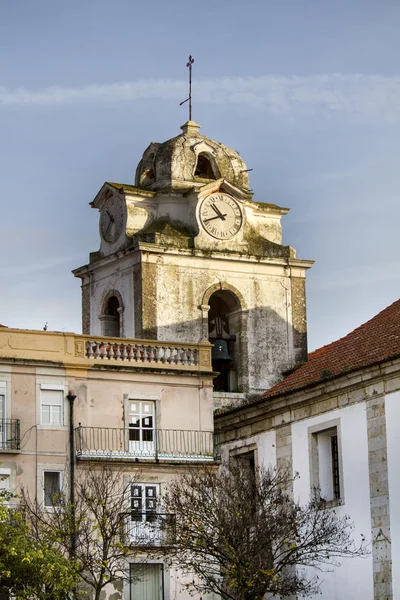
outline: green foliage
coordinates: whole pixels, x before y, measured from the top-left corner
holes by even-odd
[[[104,588],[110,583],[116,584],[127,577],[126,566],[126,558],[134,554],[133,549],[124,543],[124,530],[126,526],[127,486],[124,482],[124,473],[111,467],[102,466],[77,469],[75,481],[75,503],[71,506],[69,494],[61,493],[51,512],[38,505],[24,492],[23,499],[25,512],[36,534],[36,539],[40,540],[43,535],[47,536],[63,555],[71,557],[77,580],[84,585],[78,586],[77,593],[79,598],[83,587],[92,592],[94,600],[99,600]]]
[[[65,598],[67,592],[75,587],[76,577],[74,566],[45,534],[38,537],[29,525],[21,508],[10,508],[8,502],[12,499],[12,495],[3,491],[0,494],[0,592],[9,592],[18,600],[34,599],[41,600],[56,600]]]

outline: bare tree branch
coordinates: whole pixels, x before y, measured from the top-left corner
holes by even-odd
[[[164,501],[166,511],[176,514],[176,541],[171,560],[188,575],[195,574],[186,587],[196,591],[217,593],[225,600],[262,600],[266,593],[288,596],[294,594],[310,595],[318,592],[319,578],[310,574],[304,567],[326,570],[331,565],[339,565],[338,558],[368,555],[364,537],[357,546],[352,539],[353,526],[348,516],[338,517],[335,509],[327,508],[322,502],[312,501],[303,507],[293,501],[287,491],[294,481],[286,472],[269,469],[258,469],[255,474],[240,461],[232,461],[231,465],[222,467],[217,474],[210,470],[192,470],[170,485]]]

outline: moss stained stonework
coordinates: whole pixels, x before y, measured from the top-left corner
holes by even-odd
[[[304,278],[292,277],[291,282],[292,314],[293,340],[296,364],[301,364],[307,360],[307,326],[306,303],[306,293],[305,280]]]
[[[313,262],[297,259],[294,248],[283,245],[281,219],[289,210],[269,202],[253,202],[246,164],[237,152],[200,134],[198,125],[189,121],[182,128],[182,133],[164,143],[151,143],[145,151],[136,171],[135,185],[105,183],[91,204],[92,208],[98,209],[103,222],[107,222],[106,204],[113,198],[123,216],[122,233],[114,239],[110,222],[108,241],[102,237],[99,251],[91,254],[90,263],[74,271],[76,276],[91,282],[90,304],[86,298],[85,314],[91,313],[91,334],[101,335],[101,299],[111,290],[118,292],[124,312],[123,336],[193,343],[208,337],[208,309],[204,300],[207,290],[213,289],[231,305],[229,316],[236,372],[230,384],[233,392],[261,393],[279,380],[284,372],[306,357],[305,274]],[[205,200],[211,203],[225,197],[222,211],[229,211],[229,206],[235,206],[239,225],[226,230],[224,236],[212,235],[205,224],[210,220],[225,227],[228,214],[209,207],[212,213],[201,216]]]
[[[82,284],[82,334],[90,334],[90,310],[91,298],[90,285],[90,283]]]

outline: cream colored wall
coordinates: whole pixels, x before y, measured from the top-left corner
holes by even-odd
[[[163,429],[177,429],[213,431],[213,405],[212,388],[207,386],[206,382],[198,377],[183,377],[174,375],[170,376],[153,374],[121,373],[113,373],[97,371],[91,371],[85,379],[71,379],[71,385],[75,386],[75,393],[77,397],[75,404],[75,423],[81,422],[83,426],[110,427],[124,427],[124,402],[126,398],[155,400],[157,405],[157,427]]]
[[[95,370],[83,371],[81,376],[67,375],[68,370],[60,367],[7,364],[0,364],[0,382],[6,383],[6,397],[9,408],[7,418],[20,420],[21,447],[19,452],[8,452],[0,450],[0,465],[11,470],[11,487],[17,491],[24,487],[33,496],[40,485],[40,475],[47,463],[51,470],[55,464],[62,468],[67,464],[69,446],[68,429],[69,405],[66,397],[68,390],[77,395],[74,405],[74,418],[75,428],[80,423],[85,427],[124,427],[124,407],[126,398],[147,399],[156,401],[156,426],[161,429],[177,429],[203,431],[213,431],[213,398],[210,378],[203,378],[198,376],[114,371],[110,370]],[[64,425],[55,427],[42,425],[40,421],[40,384],[64,386]],[[176,470],[176,466],[167,465],[156,476],[161,483]],[[154,465],[149,465],[147,477],[154,478]],[[134,471],[138,468],[132,461]]]

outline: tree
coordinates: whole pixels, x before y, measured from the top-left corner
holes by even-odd
[[[308,596],[318,592],[319,580],[304,567],[314,567],[322,571],[330,565],[337,565],[340,557],[365,556],[367,552],[364,538],[357,546],[352,539],[353,526],[348,516],[338,517],[335,510],[327,508],[322,501],[312,500],[305,506],[300,506],[292,500],[289,490],[293,481],[286,472],[270,469],[257,469],[255,473],[239,459],[215,472],[211,470],[192,470],[173,482],[168,489],[165,500],[166,511],[176,514],[176,545],[173,550],[172,561],[188,575],[194,574],[187,586],[193,590],[219,594],[223,600],[262,600],[268,592],[282,597],[298,594]]]
[[[77,576],[93,593],[94,600],[99,600],[102,591],[108,585],[128,578],[126,571],[126,558],[133,555],[133,549],[123,541],[127,518],[127,489],[133,482],[125,483],[123,471],[102,465],[78,470],[75,483],[75,502],[71,505],[68,494],[62,493],[53,499],[54,507],[50,511],[32,501],[26,493],[23,494],[24,506],[30,521],[39,538],[44,534],[51,538],[63,554],[73,559]],[[79,597],[79,587],[74,593]]]
[[[10,508],[8,503],[13,496],[1,489],[0,494],[0,592],[11,594],[15,599],[60,600],[66,597],[67,592],[73,588],[76,582],[76,572],[73,564],[63,554],[47,535],[38,538],[27,522],[24,512],[20,507]]]

